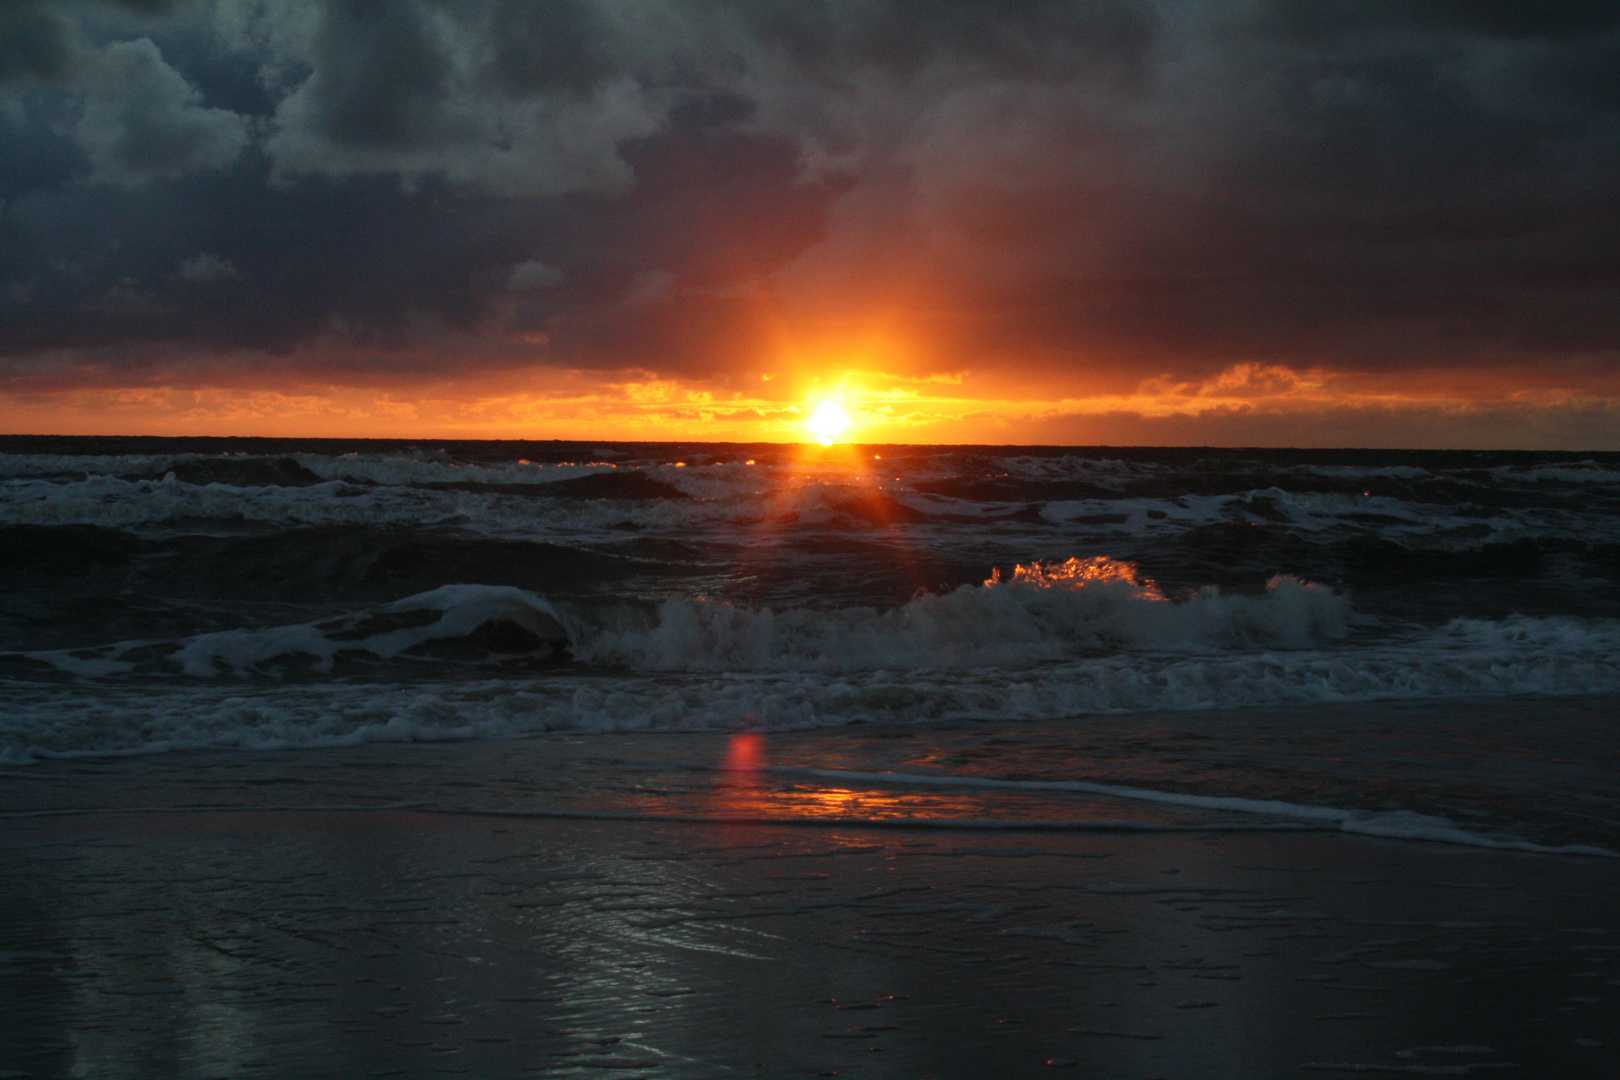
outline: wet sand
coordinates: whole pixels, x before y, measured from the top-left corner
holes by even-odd
[[[128,762],[58,763],[6,771],[0,837],[0,1077],[786,1077],[1005,1078],[1070,1075],[1173,1080],[1388,1074],[1614,1077],[1620,1065],[1620,867],[1615,860],[1537,855],[1319,833],[1179,832],[1005,832],[572,820],[463,813],[448,804],[458,777],[481,774],[512,751],[479,744],[348,751],[349,764],[390,775],[339,800],[343,785],[299,783],[299,755],[194,756]],[[439,789],[434,806],[381,809],[381,793]]]

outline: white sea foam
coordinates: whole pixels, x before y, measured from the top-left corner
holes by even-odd
[[[605,672],[594,668],[546,674],[378,683],[326,681],[165,683],[154,679],[97,679],[90,685],[9,682],[0,723],[0,762],[23,763],[42,756],[125,753],[209,747],[267,748],[500,737],[563,731],[793,730],[858,722],[903,723],[987,717],[1003,722],[1170,709],[1202,709],[1409,698],[1620,692],[1620,620],[1522,619],[1461,622],[1399,644],[1318,649],[1203,652],[1133,651],[1022,665],[906,670],[869,667],[844,670],[774,670]],[[499,594],[461,593],[461,609],[440,616],[465,628],[480,611],[529,626],[543,638],[554,618],[572,635],[581,632],[575,614],[541,606],[537,597],[514,590]],[[218,637],[189,656],[221,673],[258,652],[233,652],[243,641]],[[393,648],[419,633],[428,641],[438,624],[380,631]],[[855,657],[870,637],[843,642],[829,634],[822,643]],[[703,662],[710,654],[687,648],[678,654]],[[459,590],[425,595],[446,603]]]
[[[316,670],[331,670],[336,658],[345,652],[386,660],[433,642],[462,639],[491,624],[509,624],[524,629],[546,647],[563,645],[568,638],[558,611],[544,597],[508,586],[449,585],[345,618],[263,629],[243,629],[201,634],[171,644],[140,640],[93,649],[38,651],[18,654],[76,675],[98,677],[130,672],[155,657],[161,658],[160,669],[194,677],[255,673],[273,662],[297,658],[312,662]],[[416,613],[427,615],[427,619],[409,618]]]
[[[1620,470],[1603,466],[1589,460],[1565,466],[1535,466],[1531,467],[1505,466],[1491,470],[1492,475],[1498,479],[1524,483],[1553,480],[1571,483],[1613,486],[1620,485]]]
[[[942,596],[924,596],[887,612],[865,607],[830,610],[793,609],[777,612],[678,596],[667,599],[650,619],[581,636],[572,645],[580,660],[644,670],[856,670],[878,668],[929,670],[1008,666],[1062,659],[1081,651],[1121,648],[1204,652],[1232,648],[1307,648],[1346,635],[1349,604],[1329,589],[1286,578],[1273,579],[1263,596],[1226,595],[1211,587],[1183,602],[1171,602],[1126,574],[1095,579],[1003,582],[983,587],[964,587]]]

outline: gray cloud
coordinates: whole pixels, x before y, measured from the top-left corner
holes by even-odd
[[[663,122],[667,104],[624,72],[580,82],[578,64],[568,64],[566,42],[530,58],[534,64],[562,61],[558,80],[549,81],[517,65],[511,52],[522,44],[504,36],[508,30],[534,32],[567,22],[568,4],[550,13],[545,21],[513,13],[511,4],[433,4],[411,0],[331,0],[306,41],[297,44],[312,73],[279,103],[267,149],[283,178],[309,173],[330,176],[393,174],[414,182],[433,175],[462,187],[507,196],[543,197],[579,190],[619,192],[634,180],[618,151],[623,141],[652,134]]]
[[[725,6],[745,28],[750,38],[766,49],[777,50],[812,78],[842,80],[861,69],[876,69],[913,77],[942,62],[970,68],[982,76],[997,78],[1073,78],[1131,82],[1141,76],[1161,23],[1154,5],[1133,0],[943,0],[932,3],[796,3],[791,0],[738,0]]]
[[[46,80],[53,79],[63,74],[71,63],[73,51],[72,26],[57,13],[29,3],[11,2],[0,6],[0,83],[28,77]]]
[[[409,150],[438,142],[451,134],[441,108],[451,67],[422,10],[412,3],[387,0],[338,0],[329,4],[313,49],[314,72],[300,92],[308,128],[341,148]]]
[[[199,91],[166,62],[149,37],[111,44],[94,62],[89,92],[74,132],[92,167],[92,180],[129,185],[200,169],[222,168],[236,159],[249,142],[246,119],[228,110],[201,106]]]
[[[534,292],[543,291],[557,287],[566,280],[566,276],[559,270],[536,260],[531,259],[514,266],[506,282],[506,290],[516,292]]]
[[[609,32],[606,18],[589,0],[557,0],[539,5],[520,0],[499,0],[488,12],[483,77],[512,99],[562,92],[585,95],[618,73],[608,44]]]
[[[1499,39],[1566,39],[1612,28],[1620,18],[1615,6],[1605,0],[1544,0],[1530,5],[1509,0],[1317,0],[1307,5],[1286,0],[1268,0],[1258,8],[1262,17],[1256,21],[1286,37],[1317,42],[1357,35],[1386,35],[1392,26],[1435,32],[1459,32]]]
[[[1069,367],[1090,357],[1152,357],[1167,370],[1197,372],[1247,357],[1377,367],[1487,363],[1577,348],[1616,349],[1615,298],[1620,219],[1607,195],[1620,175],[1620,102],[1558,85],[1573,65],[1598,71],[1594,55],[1614,56],[1613,5],[1586,5],[1557,19],[1471,19],[1456,5],[1378,19],[1358,5],[1321,5],[1308,41],[1270,6],[1162,4],[1149,77],[1141,85],[1097,87],[1077,78],[960,79],[925,103],[892,92],[863,101],[862,123],[887,137],[862,148],[861,183],[832,210],[832,235],[783,272],[792,293],[857,293],[899,280],[953,312],[938,323],[968,324],[946,348],[957,356],[1049,357]]]
[[[229,261],[212,254],[204,252],[182,261],[175,272],[180,280],[194,283],[205,284],[240,277],[240,271]]]

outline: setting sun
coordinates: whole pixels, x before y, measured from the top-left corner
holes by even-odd
[[[806,422],[806,429],[823,445],[829,445],[838,440],[849,428],[852,422],[846,411],[836,399],[827,399],[820,404]]]

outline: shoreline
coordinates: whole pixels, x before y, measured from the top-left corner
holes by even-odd
[[[718,823],[723,820],[823,827],[834,817],[850,828],[914,828],[1155,829],[1167,826],[1304,827],[1486,847],[1610,857],[1620,850],[1620,824],[1592,811],[1614,800],[1613,719],[1620,694],[1371,702],[1084,715],[1053,721],[944,720],[900,725],[842,725],[792,731],[562,732],[516,737],[254,749],[205,749],[97,757],[68,756],[0,770],[0,821],[16,815],[189,807],[403,807]]]

